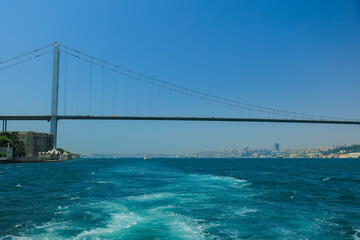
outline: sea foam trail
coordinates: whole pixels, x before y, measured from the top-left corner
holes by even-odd
[[[157,237],[160,239],[204,239],[203,226],[199,224],[193,219],[180,214],[171,212],[171,206],[163,208],[153,208],[131,209],[123,208],[123,204],[111,202],[113,203],[101,203],[112,207],[113,207],[111,216],[104,227],[99,227],[84,231],[77,235],[74,239],[95,238],[113,238],[118,237],[126,239],[153,239]],[[146,197],[142,196],[141,199],[145,201],[153,199],[153,197]],[[137,199],[131,198],[127,198],[128,201],[137,201]],[[156,231],[162,232],[159,237]],[[111,207],[106,208],[111,211]],[[119,209],[123,209],[123,211],[118,211]],[[155,199],[159,199],[158,195]]]
[[[325,239],[329,240],[344,239],[360,240],[358,220],[360,216],[358,212],[359,192],[357,185],[360,162],[341,161],[331,166],[331,160],[321,161],[321,166],[316,162],[311,162],[311,169],[305,160],[290,162],[273,159],[267,160],[259,159],[255,161],[231,160],[231,169],[218,160],[187,160],[186,165],[183,160],[174,159],[141,161],[116,159],[118,160],[95,160],[62,163],[61,167],[30,165],[5,170],[7,174],[1,174],[0,189],[5,190],[7,194],[0,195],[0,239],[130,239],[134,240],[151,239],[255,239]],[[19,174],[25,179],[18,179]],[[23,187],[16,188],[17,183]],[[308,179],[304,185],[304,178]],[[331,179],[325,180],[329,175]],[[341,168],[335,167],[342,164]]]
[[[108,238],[126,236],[126,229],[127,229],[137,224],[142,220],[142,217],[132,212],[128,211],[129,212],[113,213],[109,215],[111,215],[110,219],[108,219],[106,226],[102,227],[95,228],[88,230],[86,230],[82,232],[73,238],[74,239],[98,238]]]
[[[213,186],[221,186],[226,190],[230,190],[235,186],[241,186],[249,182],[247,181],[231,177],[211,175],[191,174],[185,174],[164,187],[157,188],[161,191],[147,194],[128,196],[110,202],[88,203],[89,214],[99,212],[94,210],[101,210],[103,215],[108,216],[101,226],[95,227],[88,224],[84,225],[84,230],[72,237],[73,239],[102,238],[115,238],[113,237],[140,239],[151,239],[155,238],[162,239],[212,239],[217,237],[211,231],[211,227],[216,227],[221,224],[215,223],[206,224],[203,219],[191,216],[188,212],[207,210],[212,211],[216,214],[225,216],[229,213],[219,210],[219,204],[208,202],[214,190]],[[41,226],[37,226],[36,230],[42,233],[32,235],[36,238],[41,238],[47,236],[54,239],[61,236],[64,231],[77,229],[75,224],[67,221],[59,222],[51,221]],[[59,206],[58,209],[59,213],[65,213],[69,217],[84,207],[75,205],[63,207]],[[154,229],[160,230],[161,234],[154,232]],[[184,184],[187,184],[188,188],[183,189]],[[84,200],[80,197],[79,202]],[[202,217],[207,217],[204,215],[198,215]]]

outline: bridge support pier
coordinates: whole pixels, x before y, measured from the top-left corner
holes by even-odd
[[[54,43],[53,48],[53,63],[52,84],[52,93],[51,110],[50,131],[50,132],[53,136],[54,149],[57,145],[57,124],[58,118],[57,120],[58,112],[58,98],[59,78],[59,57],[60,59],[59,45],[58,43]]]
[[[7,120],[3,120],[2,131],[4,131],[2,132],[7,131]]]
[[[57,117],[53,117],[52,115],[50,122],[50,132],[53,136],[53,140],[54,148],[56,148],[57,134]]]

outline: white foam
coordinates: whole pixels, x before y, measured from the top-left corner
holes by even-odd
[[[30,240],[34,239],[31,237],[19,236],[9,235],[5,235],[7,236],[0,237],[0,240],[4,239],[5,240],[9,239],[24,240]]]
[[[151,212],[155,212],[161,210],[159,211],[167,210],[171,210],[177,207],[173,205],[164,205],[166,206],[161,206],[152,208],[147,211]]]
[[[241,182],[242,183],[247,182],[247,180],[236,179],[235,177],[235,181],[237,182]]]
[[[116,237],[122,235],[120,231],[129,228],[134,225],[136,225],[140,220],[141,222],[142,218],[136,214],[132,212],[123,212],[121,213],[115,213],[111,214],[111,218],[109,219],[108,224],[104,227],[95,228],[90,230],[86,230],[82,232],[72,239],[85,239],[89,238],[96,239]]]
[[[38,226],[35,225],[35,229],[43,229],[47,231],[48,232],[53,232],[57,230],[71,229],[70,228],[68,224],[71,222],[62,222],[50,221]]]
[[[151,201],[169,198],[177,198],[180,196],[192,196],[192,194],[175,194],[164,192],[159,192],[159,193],[139,195],[140,196],[131,196],[120,200],[120,202],[100,202],[94,206],[104,209],[106,212],[110,212],[111,217],[108,221],[106,227],[99,227],[84,231],[77,235],[75,239],[85,239],[89,238],[94,239],[121,237],[131,239],[131,236],[128,236],[130,228],[134,227],[135,225],[144,224],[144,226],[150,226],[147,224],[156,224],[156,226],[160,228],[159,230],[166,231],[165,234],[169,236],[169,239],[181,237],[183,239],[204,239],[206,234],[204,232],[207,226],[203,224],[199,224],[198,220],[183,215],[172,211],[180,206],[168,205],[155,206],[148,209],[140,208],[129,209],[120,203],[127,201]],[[147,231],[158,231],[155,229],[149,228]],[[163,224],[165,228],[161,229]]]
[[[310,239],[306,237],[301,234],[301,233],[302,232],[297,229],[290,229],[283,226],[280,226],[274,229],[278,234],[277,235],[284,237],[281,239],[295,239],[304,240],[308,240]]]
[[[330,178],[328,177],[321,180],[325,181],[330,180]]]
[[[96,181],[96,183],[105,184],[109,184],[109,182],[107,181]]]
[[[240,179],[230,176],[208,175],[210,174],[202,175],[196,174],[192,174],[188,176],[194,181],[199,182],[219,182],[228,183],[234,186],[240,183],[243,185],[241,186],[247,185],[247,186],[251,184],[246,180]]]
[[[354,240],[360,240],[360,230],[355,228],[354,229],[355,232],[353,236],[352,236]]]
[[[158,200],[166,199],[168,198],[172,198],[176,197],[176,194],[164,192],[159,192],[161,193],[156,193],[148,194],[133,196],[126,197],[126,199],[130,200],[141,201]]]
[[[165,224],[170,227],[170,232],[168,233],[169,235],[174,237],[175,238],[181,235],[182,239],[205,239],[205,235],[207,235],[203,232],[206,230],[206,225],[199,224],[197,220],[191,218],[177,213],[169,212],[164,213],[166,214],[160,214],[156,217],[159,217],[163,219]]]
[[[87,205],[93,208],[99,208],[104,210],[104,212],[110,215],[106,225],[102,227],[96,227],[89,229],[84,230],[77,235],[70,239],[97,239],[110,238],[124,235],[123,230],[129,228],[134,225],[142,219],[139,215],[130,211],[122,205],[114,202],[100,202],[96,203]],[[34,235],[24,239],[63,239],[60,234],[64,230],[70,230],[79,229],[77,222],[67,221],[59,221],[55,219],[38,226],[33,226],[37,230]],[[61,210],[68,209],[68,206],[58,206],[57,213]],[[90,210],[86,214],[93,214]],[[23,238],[14,238],[17,239],[21,239]]]
[[[241,209],[236,211],[235,212],[236,215],[245,216],[250,213],[254,213],[258,212],[258,209],[253,209],[245,207]]]
[[[66,209],[70,208],[68,207],[70,206],[66,206],[62,207],[64,206],[59,206],[58,205],[57,210]]]

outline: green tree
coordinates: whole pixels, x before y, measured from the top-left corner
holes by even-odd
[[[56,148],[56,150],[60,152],[61,154],[65,154],[63,153],[67,151],[61,148]]]
[[[26,152],[24,143],[20,140],[16,132],[0,132],[0,141],[3,139],[3,144],[5,144],[4,148],[5,147],[7,147],[7,143],[8,143],[10,139],[10,147],[13,147],[14,149],[14,156],[16,157],[20,157],[25,156]],[[0,147],[2,143],[0,142]]]
[[[14,144],[12,140],[4,136],[0,136],[0,147],[8,147],[8,144],[10,147],[14,147]]]

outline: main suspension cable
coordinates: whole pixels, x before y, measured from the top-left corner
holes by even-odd
[[[39,54],[30,58],[26,59],[23,60],[13,64],[7,66],[2,68],[0,68],[0,72],[1,71],[6,69],[17,65],[31,60],[38,57],[42,56],[51,52],[53,51],[51,50],[46,52],[45,52],[41,54]]]
[[[12,58],[8,59],[4,61],[0,62],[0,65],[14,60],[25,56],[36,52],[40,51],[53,45],[54,44],[50,44],[50,45],[45,46],[32,51],[28,52]]]

